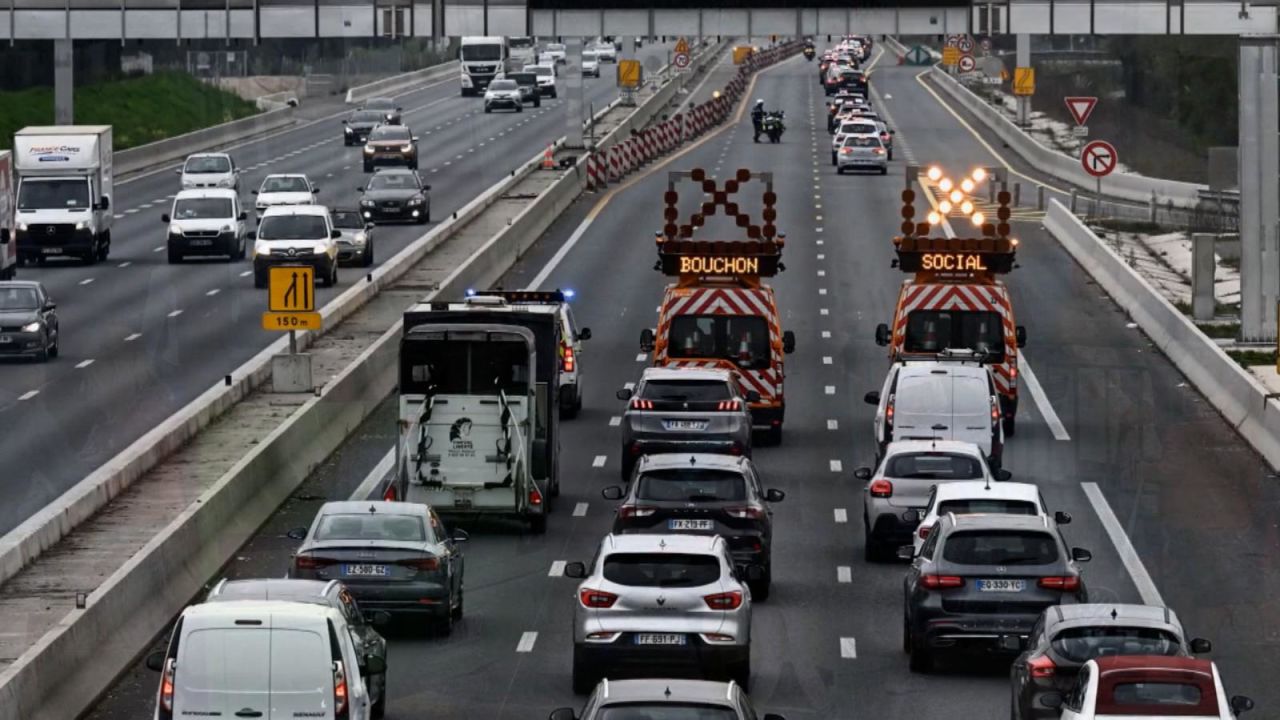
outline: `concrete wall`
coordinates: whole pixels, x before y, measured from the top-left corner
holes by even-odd
[[[290,107],[263,113],[133,148],[116,152],[114,156],[114,173],[120,175],[162,165],[185,157],[190,154],[291,125],[295,122],[295,108]]]
[[[458,76],[460,65],[458,61],[452,61],[420,70],[393,76],[359,86],[352,87],[347,91],[345,103],[358,103],[373,97],[397,93],[405,89],[428,82],[445,78]]]

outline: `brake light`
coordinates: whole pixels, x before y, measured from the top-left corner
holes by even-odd
[[[880,498],[887,498],[892,496],[893,492],[893,486],[891,482],[882,478],[872,482],[869,488],[870,496]]]
[[[729,400],[727,401],[719,401],[717,405],[717,411],[737,411],[741,409],[741,404],[739,400]]]
[[[585,588],[579,591],[579,595],[580,601],[584,607],[593,608],[610,608],[618,599],[617,595],[609,592]]]
[[[704,596],[704,600],[709,608],[715,610],[735,610],[741,606],[743,601],[743,597],[741,591],[732,591],[730,592],[720,593]]]
[[[415,569],[421,571],[437,571],[439,568],[439,561],[437,557],[433,556],[424,557],[397,561],[398,565]]]
[[[1000,412],[998,402],[993,400],[991,403],[991,419],[993,427],[1000,422]]]
[[[1027,668],[1031,677],[1036,678],[1050,678],[1055,676],[1056,672],[1056,665],[1049,656],[1038,656],[1027,661]]]
[[[725,508],[724,512],[732,517],[740,519],[761,519],[765,516],[762,508],[754,505]]]
[[[395,487],[393,484],[388,486],[388,487],[384,493],[382,499],[389,502],[397,500]]]
[[[341,719],[345,720],[348,716],[348,691],[345,670],[342,661],[333,661],[334,708],[336,719]]]
[[[930,534],[931,527],[922,525],[918,529],[917,534],[920,539],[927,539]]]
[[[880,135],[882,141],[887,142],[889,141],[890,135],[886,132],[882,132]]]
[[[894,407],[895,405],[895,396],[891,394],[886,404],[885,417],[887,427],[891,429],[893,424],[895,411]]]
[[[872,149],[873,154],[880,155],[885,153],[885,150],[882,148],[878,148],[878,147]]]
[[[631,401],[631,409],[638,410],[654,410],[654,405],[651,399],[649,400],[636,398]]]
[[[740,444],[735,441],[730,447],[730,454],[734,456],[740,456],[742,453],[742,449]]]
[[[619,517],[624,519],[649,517],[656,512],[656,508],[651,506],[629,505],[621,505],[618,511]]]
[[[1011,380],[1016,380],[1018,374],[1018,370],[1016,366],[1012,366],[1014,367],[1010,367],[1009,372]]]
[[[1075,592],[1079,590],[1080,582],[1079,577],[1074,575],[1058,576],[1043,577],[1039,579],[1038,584],[1042,588],[1054,590],[1060,590],[1064,592]]]
[[[295,567],[298,569],[317,569],[326,567],[336,563],[333,559],[302,554],[295,556]]]
[[[924,588],[932,590],[939,590],[954,589],[963,587],[964,583],[964,579],[957,576],[952,576],[928,574],[921,577],[921,584]]]
[[[852,152],[852,148],[848,147],[844,147],[839,151],[843,154],[851,154]]]
[[[530,505],[537,507],[543,505],[543,497],[540,491],[536,488],[530,488],[528,496]]]
[[[573,347],[571,345],[565,344],[562,360],[562,370],[565,372],[573,372],[575,368],[575,356]]]
[[[174,692],[175,658],[168,658],[165,662],[159,694],[159,703],[163,713],[168,714],[172,713],[173,707]]]

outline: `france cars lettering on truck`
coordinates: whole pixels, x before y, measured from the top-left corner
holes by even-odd
[[[112,126],[49,126],[24,128],[14,135],[14,158],[17,188],[16,234],[19,262],[40,261],[50,257],[77,257],[89,264],[108,258],[111,240],[113,181]]]

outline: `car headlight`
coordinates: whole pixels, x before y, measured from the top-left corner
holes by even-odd
[[[41,325],[40,321],[34,321],[21,327],[21,332],[32,333],[37,332],[41,329]]]
[[[181,235],[182,233],[181,228],[175,225],[170,225],[168,231],[170,235]]]
[[[414,196],[409,199],[407,204],[413,206],[422,204],[425,199],[421,196]]]
[[[219,187],[226,187],[228,188],[234,185],[234,177],[227,177],[221,179],[218,183]]]
[[[233,228],[229,223],[221,228],[220,232],[225,233],[233,232]]]
[[[349,127],[344,127],[344,130],[345,134],[350,134],[354,133],[354,129],[348,126]]]
[[[365,232],[359,232],[354,236],[353,241],[354,244],[364,246],[367,242],[367,236]]]
[[[370,145],[365,145],[364,149],[364,153],[367,154],[373,154],[375,151],[374,147]]]
[[[373,200],[362,200],[360,203],[362,207],[368,207],[370,208],[375,206],[376,204]]]
[[[270,255],[270,246],[268,243],[261,241],[255,241],[253,250],[254,256],[261,255]]]
[[[413,149],[413,147],[410,143],[405,145],[401,146],[400,151],[403,153],[410,153]]]
[[[83,230],[88,228],[89,224],[88,220],[83,220],[76,223],[75,228],[77,230]]]
[[[28,224],[24,223],[18,223],[17,228],[18,230],[22,232],[26,232],[28,229]]]

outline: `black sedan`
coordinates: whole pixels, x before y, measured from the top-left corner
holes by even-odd
[[[430,221],[430,185],[424,185],[416,172],[405,168],[387,168],[377,171],[370,179],[368,185],[357,189],[362,193],[359,204],[362,218],[370,222],[404,221],[422,224]]]
[[[371,111],[375,111],[381,114],[383,122],[387,124],[396,125],[402,124],[402,108],[393,99],[384,97],[378,97],[370,99],[364,103],[362,110]]]
[[[31,356],[42,362],[58,355],[60,335],[55,303],[40,282],[15,280],[0,282],[0,356],[11,355]]]
[[[361,109],[353,112],[347,119],[343,120],[344,128],[344,145],[348,146],[361,144],[367,141],[369,134],[379,125],[384,123],[384,115],[377,111]]]

